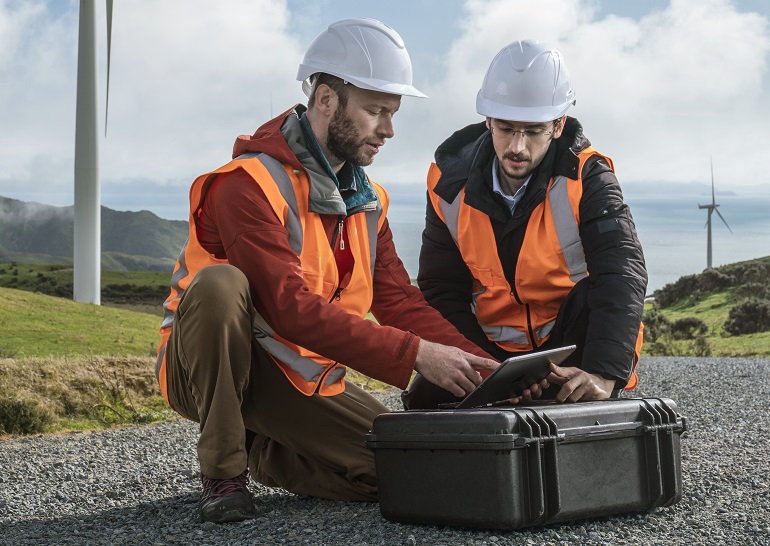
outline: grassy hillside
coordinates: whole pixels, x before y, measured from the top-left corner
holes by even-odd
[[[166,405],[159,392],[154,372],[161,304],[151,306],[153,313],[132,311],[137,305],[130,301],[110,307],[76,303],[67,298],[49,296],[25,290],[0,288],[0,422],[0,434],[27,434],[67,430],[82,430],[125,424],[138,424],[178,417]],[[115,285],[155,285],[155,274],[113,272],[104,276]],[[383,388],[382,384],[351,371],[348,378],[367,389]],[[28,273],[36,268],[24,265],[20,268]],[[34,272],[27,279],[38,279]]]
[[[88,429],[124,423],[141,423],[173,417],[158,392],[154,373],[154,356],[158,339],[159,316],[101,306],[80,304],[64,298],[48,296],[23,290],[0,288],[0,414],[0,433],[24,434],[69,429]]]
[[[21,290],[9,289],[0,289],[0,332],[0,356],[19,358],[30,357],[57,357],[103,355],[118,357],[136,357],[154,355],[158,339],[159,317],[145,313],[124,311],[104,306],[78,304],[68,299],[48,296]]]
[[[645,313],[645,354],[660,355],[726,356],[757,356],[770,357],[770,256],[707,270],[700,274],[685,276],[657,291],[653,303],[647,306]]]
[[[170,271],[125,271],[103,270],[101,276],[101,292],[102,302],[106,304],[140,304],[154,308],[156,313],[160,313],[162,304],[169,292],[169,283],[171,275]],[[0,263],[0,287],[12,288],[71,299],[73,292],[73,270],[71,265],[66,264],[30,263],[11,262],[6,264]]]

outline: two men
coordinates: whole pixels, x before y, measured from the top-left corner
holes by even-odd
[[[498,359],[565,345],[577,344],[577,349],[561,367],[552,366],[547,396],[562,401],[605,399],[637,384],[634,369],[642,342],[641,318],[647,279],[643,253],[610,160],[592,148],[578,121],[565,114],[576,98],[562,54],[546,44],[520,40],[503,48],[491,63],[477,97],[476,108],[486,121],[459,130],[438,147],[428,175],[428,206],[417,280],[425,298],[470,340]],[[426,408],[457,400],[455,396],[417,377],[404,397],[407,408]],[[524,396],[541,396],[539,384]]]
[[[237,138],[231,163],[195,179],[190,192],[189,238],[175,269],[161,333],[156,375],[170,407],[201,425],[198,453],[204,485],[199,508],[203,521],[237,521],[254,516],[248,479],[301,494],[344,500],[377,500],[374,460],[363,440],[375,417],[388,409],[344,378],[346,366],[403,389],[416,369],[418,376],[404,399],[409,407],[428,407],[464,396],[481,381],[481,374],[498,366],[493,359],[574,341],[582,348],[573,363],[550,374],[562,400],[605,398],[630,379],[646,277],[641,251],[608,159],[591,150],[577,121],[563,115],[574,98],[566,72],[553,51],[529,62],[559,68],[525,93],[523,104],[516,97],[521,83],[509,80],[516,67],[514,50],[497,57],[479,94],[478,110],[488,121],[459,131],[439,148],[429,179],[430,201],[418,282],[430,305],[412,284],[395,251],[386,216],[389,196],[363,171],[394,132],[393,123],[402,95],[425,96],[412,86],[411,61],[400,37],[389,27],[367,18],[335,22],[311,44],[297,74],[309,99],[260,127],[253,136]],[[546,383],[532,386],[526,397],[538,397]],[[523,53],[541,46],[524,43],[516,45]],[[378,323],[364,319],[370,310]]]
[[[378,500],[373,457],[362,441],[375,416],[388,410],[380,402],[345,379],[345,365],[403,390],[415,370],[442,389],[462,397],[482,381],[478,370],[493,370],[498,364],[462,335],[421,297],[396,254],[386,216],[388,197],[384,189],[369,179],[363,169],[394,134],[393,123],[402,95],[425,96],[412,85],[411,60],[398,33],[372,19],[348,19],[332,24],[309,47],[297,74],[309,98],[307,108],[299,104],[259,128],[253,136],[237,138],[231,162],[194,180],[190,193],[189,237],[175,268],[164,320],[156,370],[161,390],[172,409],[201,425],[197,450],[204,482],[199,511],[204,522],[236,521],[253,517],[255,511],[247,486],[250,479],[300,494],[346,500]],[[378,322],[365,319],[370,310]]]

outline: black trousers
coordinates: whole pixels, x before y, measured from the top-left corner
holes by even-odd
[[[561,365],[567,367],[575,367],[580,368],[582,364],[583,349],[587,333],[589,309],[588,304],[588,277],[575,284],[560,307],[553,329],[547,341],[532,351],[512,353],[506,352],[507,356],[515,356],[552,349],[568,345],[576,345],[576,349]],[[405,409],[435,409],[440,404],[450,404],[462,400],[449,392],[431,383],[418,374],[407,389],[401,396]],[[560,389],[560,385],[553,385],[543,392],[541,399],[553,399]],[[617,389],[612,393],[612,397],[617,397],[621,389]]]

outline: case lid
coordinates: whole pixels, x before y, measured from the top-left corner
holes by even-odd
[[[686,419],[677,413],[676,405],[671,399],[655,398],[615,399],[600,401],[573,403],[542,402],[504,408],[482,408],[470,410],[403,411],[382,414],[374,420],[373,429],[366,437],[366,444],[371,449],[470,449],[493,450],[522,448],[533,442],[555,441],[560,442],[583,441],[588,437],[594,439],[611,436],[616,437],[639,435],[662,430],[681,433],[686,430]]]

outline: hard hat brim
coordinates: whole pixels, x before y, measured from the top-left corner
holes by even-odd
[[[325,72],[327,73],[336,76],[357,87],[370,90],[377,91],[400,96],[411,96],[421,98],[430,98],[412,85],[395,83],[383,80],[379,80],[374,78],[358,78],[342,75],[333,71]],[[306,96],[310,96],[312,89],[309,79],[315,72],[309,75],[306,67],[301,66],[298,72],[297,79],[302,81],[302,89]]]
[[[555,120],[561,118],[568,110],[573,103],[574,105],[574,100],[561,104],[552,106],[530,107],[516,107],[499,104],[483,97],[479,91],[476,100],[476,109],[478,114],[488,117],[502,120],[533,123],[542,123]]]

